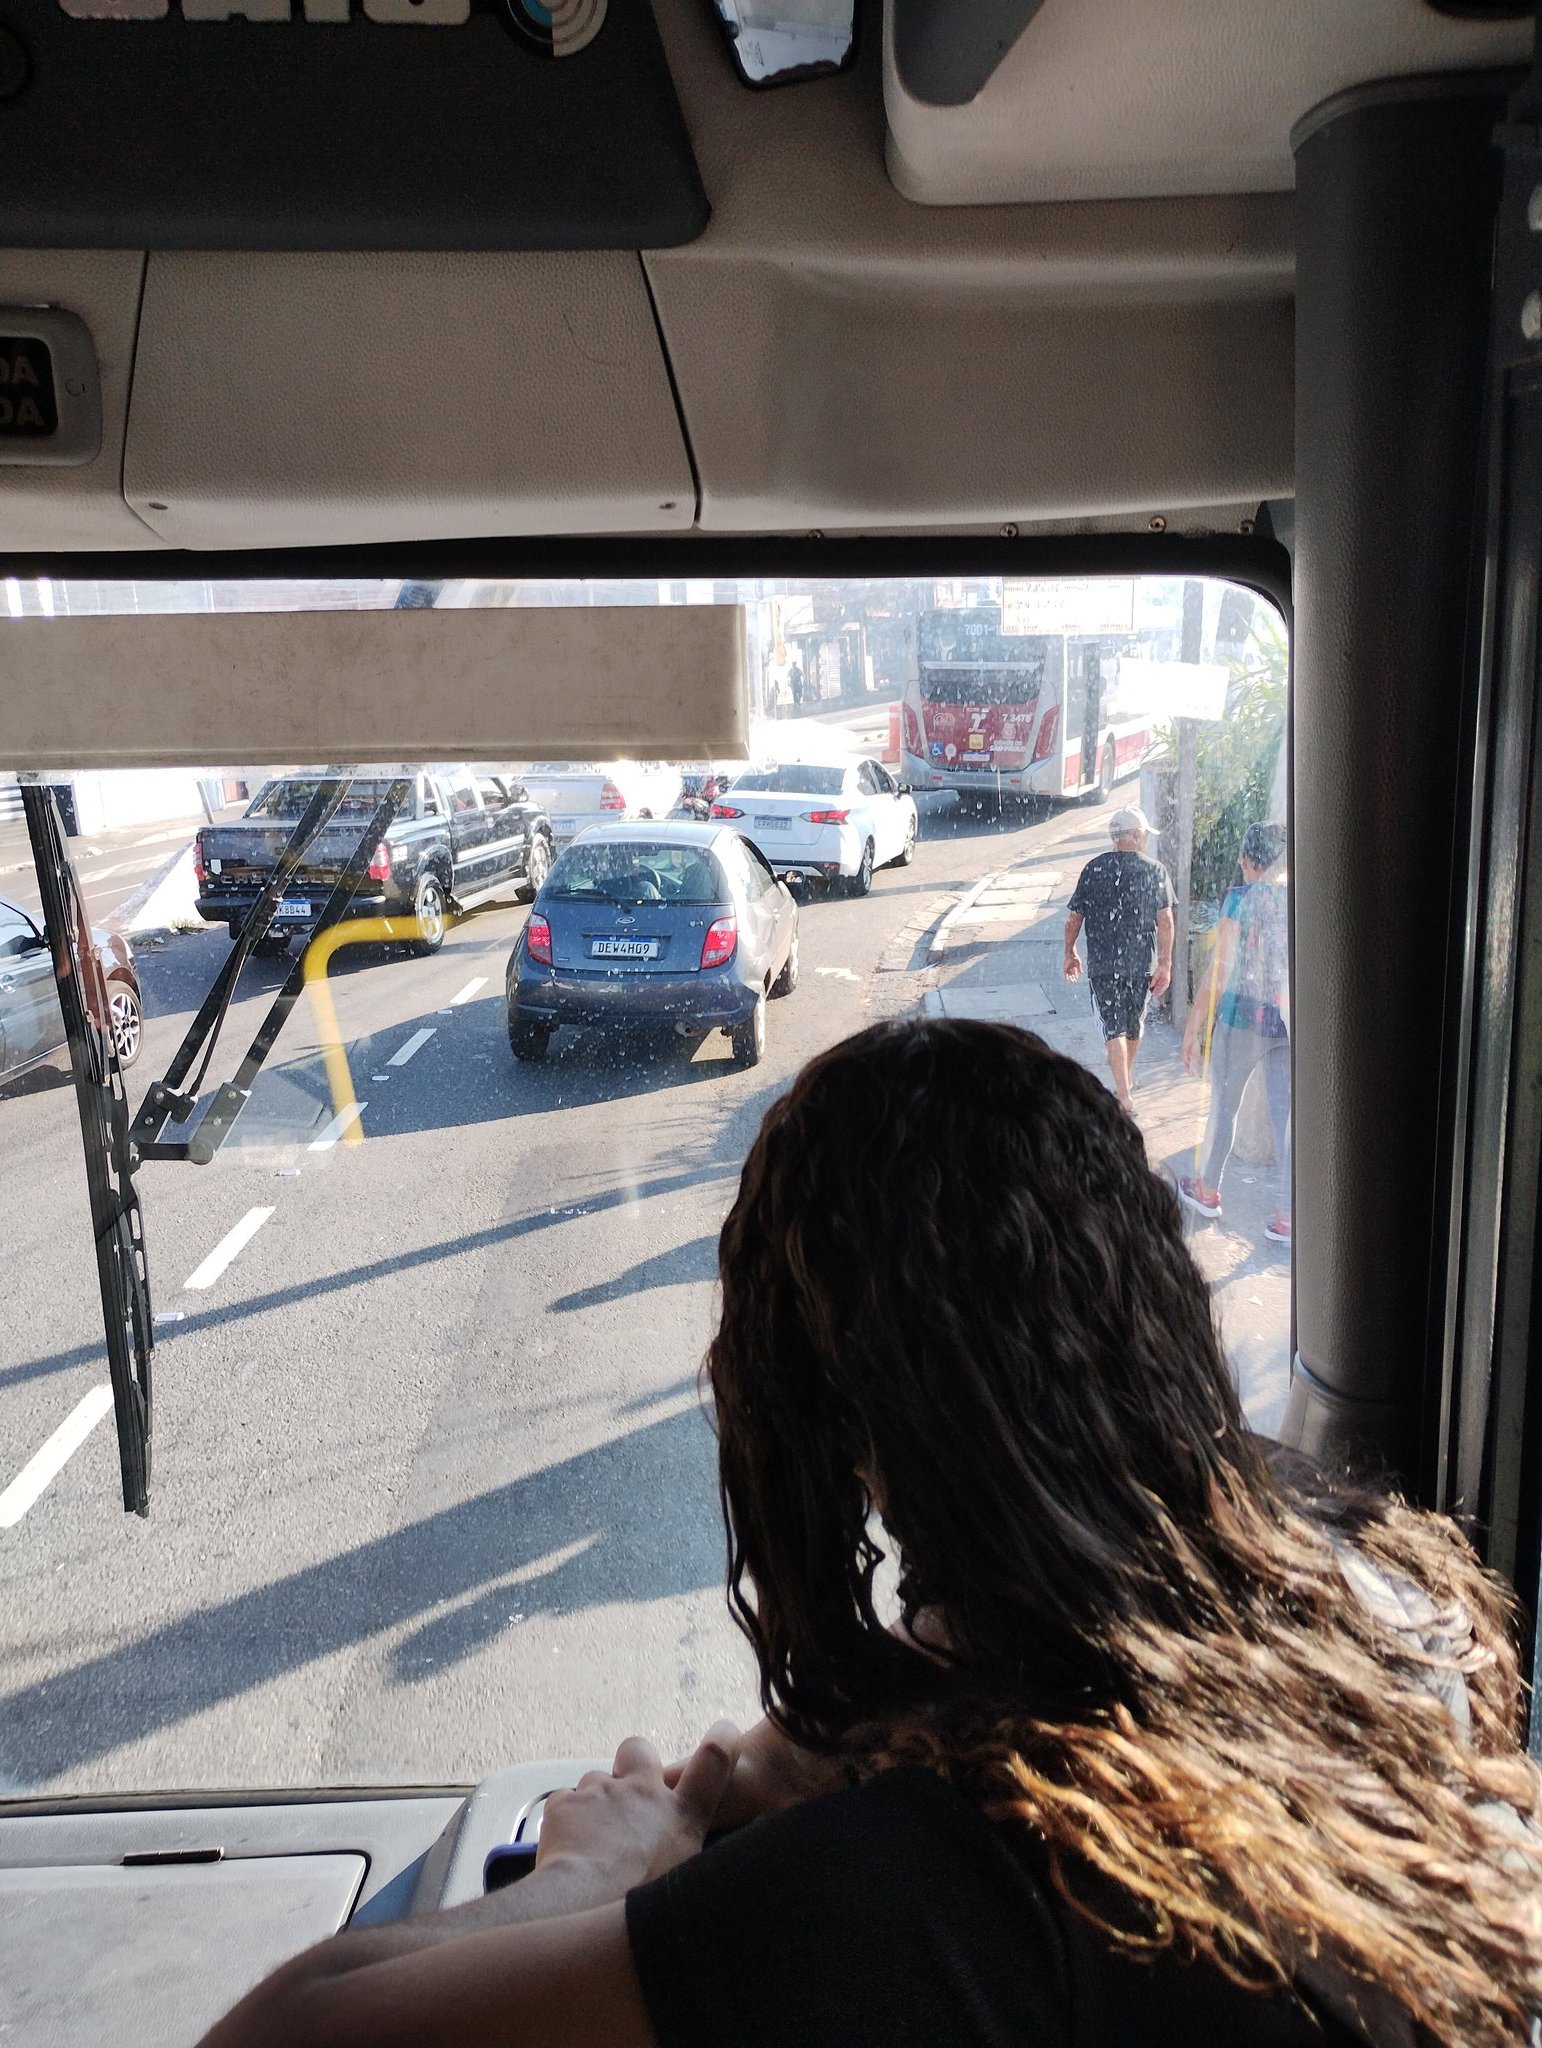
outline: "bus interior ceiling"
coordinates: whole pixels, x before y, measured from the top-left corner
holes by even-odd
[[[1528,491],[1542,331],[1542,232],[1502,234],[1495,300],[1495,221],[1514,200],[1494,138],[1534,50],[1530,19],[1395,0],[1327,10],[1309,0],[1050,0],[962,100],[938,76],[921,0],[862,5],[855,62],[843,74],[753,93],[739,80],[706,0],[653,0],[690,161],[655,151],[682,225],[661,243],[614,244],[581,215],[481,229],[422,204],[416,241],[385,248],[366,212],[322,247],[265,219],[231,226],[190,195],[115,231],[109,193],[61,192],[57,218],[0,190],[0,307],[61,309],[85,322],[99,379],[100,445],[86,460],[41,463],[0,442],[0,529],[5,575],[154,579],[273,575],[573,575],[1217,573],[1291,599],[1296,1191],[1294,1442],[1390,1470],[1421,1501],[1461,1509],[1535,1604],[1542,1396],[1532,1367],[1530,1269],[1542,1128],[1533,1109],[1542,991],[1528,960],[1542,906],[1531,740],[1537,692],[1536,490]],[[426,1850],[447,1817],[433,1801],[359,1814],[358,1839]],[[128,758],[133,704],[91,739],[100,764]],[[25,729],[80,744],[65,695]],[[6,748],[25,674],[0,679],[0,761]],[[321,36],[296,10],[288,26],[228,23],[230,35]],[[442,1896],[467,1896],[476,1837],[465,1835]],[[292,1823],[256,1816],[253,1840],[292,1841]],[[493,1801],[500,1820],[536,1788],[520,1778]],[[313,707],[294,707],[293,758],[304,758]],[[127,22],[70,23],[79,34],[133,35]]]

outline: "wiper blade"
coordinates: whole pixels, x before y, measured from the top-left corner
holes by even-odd
[[[133,1180],[135,1161],[122,1074],[111,1031],[109,993],[52,790],[34,783],[22,783],[22,796],[65,1029],[84,1145],[88,1189],[119,1448],[124,1510],[147,1516],[149,1499],[153,1323],[143,1220]]]
[[[304,985],[304,953],[297,958],[232,1079],[221,1084],[196,1128],[185,1140],[167,1140],[164,1135],[167,1124],[188,1122],[197,1107],[197,1099],[242,968],[258,940],[266,934],[274,910],[310,847],[345,798],[353,777],[340,771],[320,783],[314,797],[291,834],[269,878],[162,1081],[151,1085],[130,1130],[138,1158],[209,1163],[232,1128]],[[321,930],[341,920],[366,873],[372,853],[411,793],[411,777],[395,778],[371,814],[316,923]],[[203,1056],[196,1078],[183,1086],[201,1049]]]

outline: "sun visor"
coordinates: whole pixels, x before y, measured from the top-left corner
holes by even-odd
[[[743,606],[702,605],[31,617],[0,622],[0,760],[17,769],[201,764],[215,758],[274,764],[390,760],[578,758],[742,759],[748,752],[746,621]]]

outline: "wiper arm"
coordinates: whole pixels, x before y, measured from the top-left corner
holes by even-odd
[[[130,1129],[138,1158],[209,1163],[232,1128],[267,1057],[304,986],[304,953],[296,959],[232,1080],[221,1083],[197,1127],[185,1140],[167,1140],[166,1125],[190,1120],[241,970],[255,945],[266,933],[274,910],[317,835],[332,818],[349,789],[353,777],[339,772],[323,781],[296,826],[162,1081],[152,1084]],[[398,777],[374,809],[317,922],[320,930],[342,918],[367,871],[371,854],[410,795],[411,778]],[[204,1058],[190,1087],[183,1083],[202,1049]]]
[[[142,1213],[132,1178],[136,1161],[130,1135],[127,1099],[111,1030],[109,993],[52,790],[24,781],[22,795],[65,1028],[84,1146],[88,1189],[118,1439],[124,1508],[142,1516],[148,1515],[153,1324]]]

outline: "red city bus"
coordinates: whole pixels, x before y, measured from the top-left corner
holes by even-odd
[[[1120,658],[1144,650],[1137,634],[1003,633],[999,604],[930,609],[920,615],[916,670],[903,687],[902,720],[903,777],[916,789],[952,789],[986,803],[1037,795],[1066,797],[1110,791],[1117,779],[1136,772],[1152,738],[1150,714],[1121,710],[1116,698]]]

